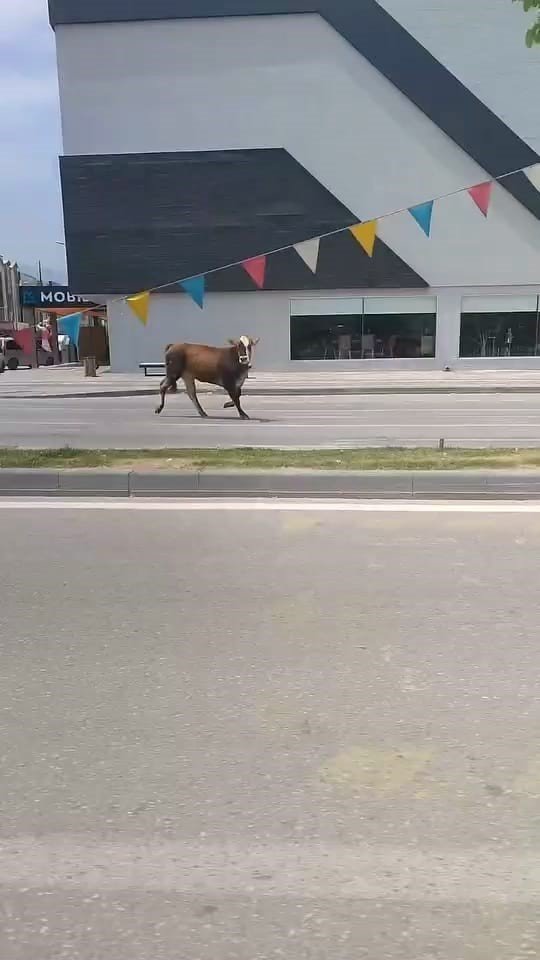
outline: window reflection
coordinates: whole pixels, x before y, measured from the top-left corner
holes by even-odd
[[[525,297],[520,304],[519,298],[515,298],[512,304],[512,309],[505,309],[504,298],[501,298],[501,305],[493,303],[494,297],[483,304],[481,298],[468,298],[464,300],[461,316],[460,345],[460,356],[489,358],[522,357],[536,356],[540,354],[539,331],[539,297]],[[476,306],[481,308],[476,310],[470,308]]]
[[[434,298],[366,298],[351,301],[351,313],[341,312],[347,308],[347,301],[329,301],[327,308],[323,299],[318,303],[297,301],[292,303],[290,324],[291,344],[291,359],[296,360],[345,360],[419,358],[431,358],[435,357],[436,325],[436,302]],[[317,308],[322,313],[309,313],[309,306]],[[340,312],[333,312],[332,308],[337,306]]]

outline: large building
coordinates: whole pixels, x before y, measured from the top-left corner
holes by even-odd
[[[540,166],[540,50],[525,47],[523,9],[507,0],[144,0],[48,0],[57,46],[64,145],[61,167],[70,287],[94,300],[109,299],[111,358],[115,370],[135,370],[140,362],[160,359],[164,345],[176,339],[218,343],[244,332],[261,338],[257,366],[268,369],[366,366],[445,367],[493,365],[526,366],[540,364]],[[154,287],[147,326],[138,322],[129,306],[116,298]],[[164,284],[205,273],[207,294],[203,310],[179,287]],[[262,290],[241,266],[216,269],[270,252]],[[346,227],[377,219],[377,239],[371,256]],[[322,236],[316,272],[291,245]],[[485,217],[465,189],[495,179],[491,193],[475,197],[488,213]],[[408,209],[435,199],[429,237],[424,207],[413,217]]]
[[[0,256],[0,333],[10,332],[21,323],[22,317],[19,299],[20,274],[18,265]]]

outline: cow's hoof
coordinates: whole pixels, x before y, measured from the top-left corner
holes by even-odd
[[[162,411],[159,407],[155,409],[155,414],[158,415],[162,412]]]

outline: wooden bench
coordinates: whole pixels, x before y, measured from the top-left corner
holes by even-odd
[[[163,377],[165,373],[165,364],[162,362],[143,362],[139,364],[139,368],[144,370],[144,377]],[[208,388],[213,392],[212,388]],[[249,375],[246,379],[249,379]]]
[[[140,363],[139,368],[144,370],[145,377],[152,377],[163,376],[165,372],[165,366],[163,362],[149,362],[145,363]]]

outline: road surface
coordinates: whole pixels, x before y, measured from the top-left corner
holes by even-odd
[[[446,395],[397,395],[372,396],[286,397],[246,397],[244,405],[253,418],[250,422],[240,420],[235,411],[224,410],[222,396],[201,396],[203,405],[211,416],[201,421],[186,396],[170,397],[161,418],[154,415],[154,397],[54,399],[2,399],[0,406],[0,446],[55,447],[65,446],[136,448],[237,446],[290,447],[345,447],[399,445],[435,445],[441,437],[455,446],[537,446],[540,440],[540,394]]]
[[[479,513],[441,506],[426,514],[408,507],[288,509],[286,504],[210,509],[201,504],[110,504],[108,509],[49,501],[45,504],[0,504],[2,601],[0,860],[0,954],[3,960],[272,960],[289,956],[297,960],[526,960],[540,952],[540,748],[540,650],[538,640],[538,565],[540,513],[489,504]]]

